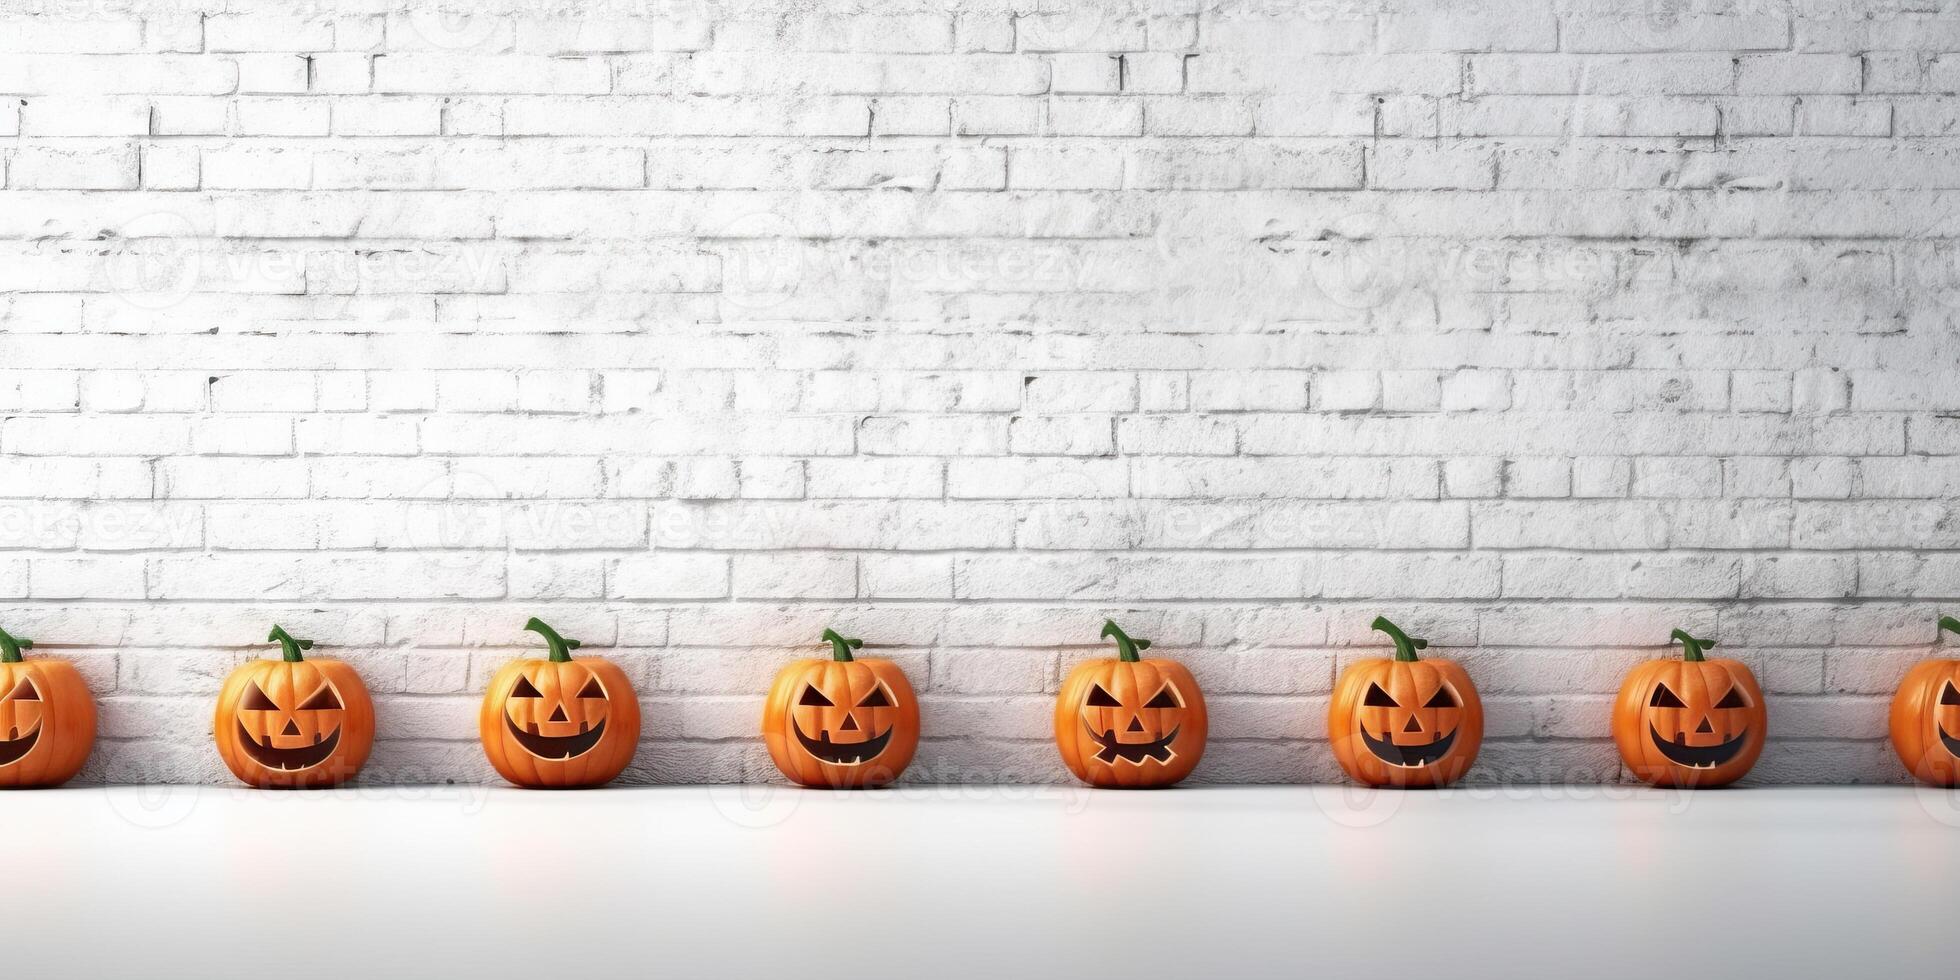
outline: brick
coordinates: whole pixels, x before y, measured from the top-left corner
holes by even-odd
[[[480,55],[476,54],[391,54],[375,59],[373,83],[376,92],[409,94],[424,93],[517,93],[596,94],[608,92],[611,85],[608,64],[597,58]]]
[[[1177,51],[1130,52],[1121,57],[1121,87],[1123,91],[1147,94],[1169,94],[1181,92],[1184,86],[1184,67],[1188,56]]]
[[[1397,52],[1457,51],[1468,52],[1510,51],[1551,51],[1557,49],[1559,38],[1558,25],[1551,8],[1526,5],[1515,11],[1486,12],[1478,16],[1450,16],[1434,10],[1384,17],[1379,24],[1381,50]]]
[[[1039,103],[1007,97],[976,97],[955,99],[952,104],[952,121],[954,133],[961,136],[1031,136],[1039,130],[1041,112]]]
[[[9,186],[30,189],[129,190],[138,187],[138,155],[136,145],[127,143],[72,146],[65,143],[60,145],[39,145],[25,146],[15,151],[9,167]]]
[[[1371,136],[1375,133],[1377,99],[1364,95],[1337,95],[1318,97],[1274,97],[1261,100],[1255,110],[1255,128],[1261,136]]]
[[[1053,98],[1046,105],[1046,116],[1043,130],[1045,135],[1062,136],[1138,136],[1143,132],[1143,105],[1136,99],[1081,96]]]
[[[770,554],[759,556],[740,555],[733,559],[733,591],[736,597],[750,599],[826,599],[849,598],[857,595],[857,561],[847,556]]]
[[[618,559],[607,568],[607,591],[611,597],[625,599],[696,599],[725,597],[729,594],[730,582],[729,561],[725,558],[703,555],[656,554]]]
[[[1056,94],[1092,94],[1113,93],[1119,89],[1123,65],[1118,58],[1096,54],[1057,54],[1050,57],[1050,91]]]
[[[1177,99],[1158,97],[1145,102],[1145,131],[1152,135],[1183,137],[1206,136],[1247,136],[1253,132],[1253,115],[1247,104],[1239,100],[1224,98],[1183,98]]]

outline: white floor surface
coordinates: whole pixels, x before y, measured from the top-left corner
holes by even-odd
[[[1951,976],[1960,958],[1960,794],[1898,788],[1782,788],[1670,793],[1598,787],[1401,793],[1301,787],[1098,792],[1066,787],[915,788],[881,793],[829,793],[755,787],[620,788],[567,794],[449,786],[284,794],[212,787],[119,787],[0,794],[0,851],[7,881],[5,976],[20,977],[650,977],[1356,977]]]

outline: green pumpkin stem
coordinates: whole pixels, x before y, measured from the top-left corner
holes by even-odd
[[[1680,642],[1684,648],[1683,658],[1685,662],[1705,662],[1704,649],[1715,646],[1717,641],[1696,639],[1683,630],[1676,628],[1671,635],[1671,640]]]
[[[1151,646],[1151,641],[1146,639],[1134,639],[1127,634],[1111,620],[1107,620],[1100,636],[1104,638],[1113,638],[1118,645],[1120,662],[1140,662],[1139,651],[1147,649]]]
[[[851,650],[863,647],[863,641],[858,638],[847,638],[839,634],[833,629],[826,629],[822,635],[822,639],[833,645],[833,661],[838,662],[854,662]]]
[[[1938,624],[1940,629],[1960,635],[1960,620],[1952,616],[1942,616]]]
[[[549,662],[563,663],[572,661],[569,651],[581,647],[581,641],[562,637],[558,632],[538,618],[532,617],[523,629],[540,634],[546,641],[549,647]]]
[[[1371,625],[1373,629],[1388,634],[1394,642],[1396,647],[1395,661],[1400,662],[1418,662],[1415,650],[1426,649],[1428,643],[1427,639],[1411,637],[1400,628],[1382,616],[1378,616]]]
[[[33,641],[23,638],[16,638],[0,629],[0,663],[22,663],[23,659],[20,651],[24,649],[30,649],[34,646]]]
[[[301,651],[311,649],[314,645],[313,641],[296,639],[280,626],[275,625],[270,632],[267,642],[278,642],[282,646],[284,662],[291,663],[303,662]]]

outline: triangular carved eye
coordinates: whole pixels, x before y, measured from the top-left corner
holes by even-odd
[[[1364,706],[1396,708],[1400,705],[1385,691],[1377,684],[1371,683],[1364,699]]]
[[[1955,685],[1950,680],[1943,688],[1940,698],[1940,704],[1950,706],[1960,706],[1960,689],[1956,689]]]
[[[40,696],[32,681],[24,678],[21,683],[13,693],[13,701],[33,701],[37,702],[41,700]]]
[[[241,710],[266,710],[273,711],[280,710],[276,704],[269,698],[258,684],[255,682],[250,685],[241,702]]]
[[[1460,707],[1459,701],[1447,687],[1440,687],[1436,692],[1422,707],[1431,709]]]
[[[1685,708],[1685,704],[1664,684],[1658,684],[1650,698],[1649,707],[1658,708]]]
[[[538,690],[526,677],[520,676],[510,695],[513,698],[541,698],[542,694]]]
[[[885,707],[892,707],[892,702],[882,687],[876,687],[866,697],[859,702],[858,707],[864,708]]]
[[[1153,708],[1160,709],[1181,707],[1171,688],[1167,686],[1156,694],[1150,701],[1145,704],[1145,708]]]
[[[833,706],[834,702],[813,686],[807,686],[798,701],[798,705],[809,706]]]
[[[1120,702],[1099,685],[1093,685],[1086,701],[1087,706],[1104,707],[1120,707]]]
[[[1714,707],[1718,709],[1726,709],[1745,708],[1749,706],[1737,687],[1732,689]]]
[[[602,699],[606,697],[605,691],[598,681],[596,677],[588,679],[587,683],[582,688],[577,696],[582,699],[591,698]]]
[[[330,686],[324,686],[299,706],[298,710],[335,710],[344,707]]]

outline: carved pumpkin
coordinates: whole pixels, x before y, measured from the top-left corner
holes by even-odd
[[[581,644],[564,637],[535,617],[524,628],[542,635],[549,647],[548,660],[514,659],[493,676],[480,711],[480,738],[488,759],[503,778],[520,786],[536,788],[570,788],[602,785],[617,777],[632,760],[640,736],[641,714],[636,694],[622,669],[601,658],[572,658],[568,652]]]
[[[786,777],[804,786],[841,788],[881,786],[898,778],[912,759],[919,740],[919,704],[903,671],[891,660],[854,658],[851,651],[862,647],[862,641],[826,629],[822,637],[834,647],[831,660],[804,659],[783,667],[773,682],[764,710],[762,732],[773,761]]]
[[[1361,660],[1344,669],[1337,682],[1329,708],[1328,733],[1337,761],[1353,779],[1373,786],[1440,787],[1457,780],[1471,768],[1480,750],[1484,721],[1481,700],[1467,672],[1459,664],[1443,659],[1420,660],[1414,651],[1427,648],[1427,640],[1411,637],[1382,616],[1371,627],[1389,635],[1397,648],[1394,658]]]
[[[1151,646],[1148,640],[1132,639],[1112,621],[1107,621],[1101,635],[1117,642],[1119,658],[1092,660],[1076,666],[1063,682],[1055,708],[1055,739],[1065,764],[1078,778],[1094,786],[1110,788],[1153,788],[1173,785],[1190,774],[1203,756],[1208,732],[1208,716],[1201,690],[1190,672],[1176,661],[1140,658],[1139,652]]]
[[[66,661],[40,659],[25,661],[19,651],[33,648],[32,640],[17,639],[0,629],[0,737],[0,788],[52,787],[75,777],[91,752],[96,729],[96,709],[86,685],[78,671]]]
[[[1684,646],[1684,658],[1652,660],[1635,667],[1623,683],[1614,707],[1613,734],[1623,762],[1635,776],[1658,787],[1709,787],[1724,786],[1746,775],[1761,754],[1767,732],[1766,701],[1751,671],[1737,660],[1705,658],[1704,650],[1716,641],[1696,639],[1676,628],[1671,638]]]
[[[355,777],[371,752],[375,728],[373,706],[365,686],[351,665],[331,659],[304,659],[301,652],[314,646],[311,640],[298,640],[276,625],[267,640],[281,644],[282,660],[256,659],[231,672],[219,694],[214,723],[214,738],[225,764],[240,781],[261,788],[310,788],[335,786]]]
[[[1960,785],[1960,659],[1924,660],[1909,670],[1898,689],[1890,710],[1890,733],[1894,749],[1908,770],[1919,780],[1936,786]],[[1939,629],[1960,634],[1960,621],[1948,615],[1939,619]]]

